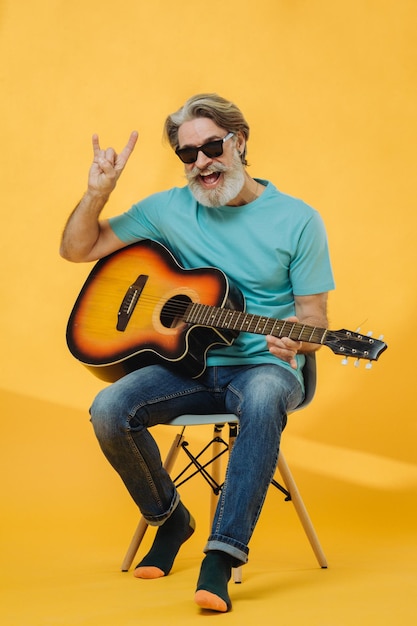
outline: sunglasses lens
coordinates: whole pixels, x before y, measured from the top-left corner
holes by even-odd
[[[206,144],[201,148],[204,154],[210,158],[215,158],[221,156],[223,153],[223,140],[219,140],[217,141],[213,141]]]
[[[192,147],[188,148],[178,149],[177,148],[176,153],[183,163],[190,164],[197,160],[198,152],[196,148],[190,148]]]
[[[187,164],[192,164],[197,160],[199,151],[202,151],[207,157],[212,158],[217,158],[223,154],[223,145],[224,141],[222,139],[210,142],[209,142],[198,148],[193,147],[177,148],[176,152],[177,156],[181,159],[181,161]]]

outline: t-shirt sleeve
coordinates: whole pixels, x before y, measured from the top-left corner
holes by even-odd
[[[324,224],[321,217],[317,211],[313,211],[300,234],[297,246],[296,253],[293,258],[290,265],[290,277],[293,288],[293,292],[295,296],[311,295],[328,291],[334,289],[335,285],[333,275],[330,258],[327,236]]]
[[[109,219],[110,226],[116,235],[125,243],[131,243],[143,239],[151,239],[158,240],[160,230],[158,226],[159,220],[159,210],[162,205],[162,198],[158,198],[160,194],[154,194],[132,206],[129,210],[115,217]]]

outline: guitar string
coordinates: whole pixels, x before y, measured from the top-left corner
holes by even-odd
[[[291,337],[295,332],[296,340],[304,341],[308,343],[322,343],[323,337],[329,335],[345,339],[352,339],[358,344],[362,343],[368,346],[372,343],[376,343],[376,339],[350,331],[334,331],[320,327],[305,325],[301,322],[294,323],[282,319],[263,316],[236,309],[231,309],[189,300],[180,300],[174,296],[161,305],[160,313],[168,317],[179,318],[183,317],[190,305],[196,305],[202,308],[202,318],[191,321],[192,323],[219,329],[237,330],[241,332],[247,332],[254,334],[282,336]],[[161,302],[161,297],[141,294],[138,304],[141,308],[146,307],[153,311],[156,305]],[[213,318],[217,315],[221,316],[224,311],[229,311],[232,316],[232,320],[225,321],[221,324],[215,318],[212,325],[203,319],[207,316],[207,309],[213,309]],[[240,320],[238,324],[236,318],[243,314],[245,320],[253,318],[254,328],[248,321],[246,328]],[[268,323],[272,323],[271,332],[264,332],[257,327],[263,326],[264,330]],[[287,324],[291,324],[289,328],[285,328]]]
[[[190,300],[179,300],[174,297],[162,304],[160,314],[176,318],[184,316],[189,306],[196,304],[202,308],[202,318],[194,321],[194,323],[210,327],[212,325],[203,321],[207,314],[207,308],[214,311],[213,318],[217,314],[221,316],[224,311],[229,311],[233,318],[243,315],[246,320],[253,317],[254,328],[252,328],[249,321],[245,328],[240,321],[237,329],[233,327],[233,323],[230,320],[220,325],[219,320],[213,320],[213,327],[252,333],[257,334],[273,334],[273,332],[264,333],[257,327],[263,324],[264,329],[269,322],[278,327],[276,329],[270,328],[277,336],[285,331],[285,336],[290,336],[295,332],[297,339],[308,342],[312,342],[312,336],[320,340],[327,329],[305,325],[300,322],[290,322],[276,318],[267,317],[257,314],[252,314],[240,310],[230,309],[198,302],[196,303]],[[161,298],[142,294],[138,303],[142,309],[148,305],[150,310],[154,310],[156,305],[161,302]],[[291,330],[285,330],[286,324],[290,325]],[[320,338],[316,335],[320,332]],[[235,324],[238,320],[233,320]]]

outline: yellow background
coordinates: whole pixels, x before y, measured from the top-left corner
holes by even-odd
[[[301,197],[319,210],[327,226],[337,287],[329,300],[331,327],[370,330],[384,337],[390,347],[371,371],[342,365],[326,347],[319,354],[319,386],[313,406],[292,419],[285,441],[290,453],[288,461],[298,471],[329,546],[336,573],[341,563],[352,573],[355,563],[337,551],[345,544],[349,555],[362,553],[361,562],[380,574],[395,553],[395,571],[409,574],[368,588],[381,593],[382,605],[371,592],[380,625],[395,613],[383,588],[409,591],[416,572],[409,569],[416,555],[416,449],[414,323],[416,312],[416,44],[417,5],[411,0],[316,0],[213,0],[209,3],[129,0],[122,1],[3,0],[0,7],[1,117],[1,257],[2,453],[4,566],[7,624],[105,624],[92,608],[112,598],[109,623],[135,624],[133,615],[123,615],[126,583],[115,576],[103,597],[80,593],[78,571],[94,561],[96,573],[116,569],[135,522],[135,513],[120,484],[102,458],[88,424],[87,406],[102,384],[71,358],[65,344],[65,325],[73,303],[90,267],[68,264],[57,256],[60,236],[65,221],[85,189],[91,155],[90,134],[98,132],[103,143],[121,150],[133,128],[140,132],[139,143],[105,212],[114,215],[150,192],[185,183],[181,165],[161,139],[165,115],[179,107],[188,96],[201,91],[216,91],[241,106],[252,128],[248,154],[251,175],[270,179],[283,191]],[[317,608],[316,625],[363,623],[346,595],[326,620]],[[83,608],[68,618],[69,592],[58,591],[62,575]],[[297,563],[288,558],[297,606],[302,607],[304,589],[297,589]],[[258,554],[259,577],[270,565],[260,529]],[[189,558],[198,559],[205,540],[205,527]],[[240,592],[253,597],[253,610],[259,612],[256,590],[250,588]],[[265,510],[265,533],[276,512]],[[21,605],[20,578],[30,596]],[[402,602],[406,624],[413,603]],[[181,597],[192,621],[196,613]],[[148,615],[153,615],[153,598],[149,596]],[[238,619],[238,609],[224,619]],[[263,579],[260,596],[270,584]],[[162,448],[168,435],[161,429]],[[39,591],[48,588],[47,601]]]

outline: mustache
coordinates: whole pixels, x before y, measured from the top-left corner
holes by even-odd
[[[215,163],[217,164],[212,164],[208,166],[203,169],[201,169],[195,166],[190,171],[186,173],[187,180],[190,182],[194,181],[197,178],[203,173],[213,173],[218,172],[223,173],[228,171],[230,168],[225,165],[220,163]]]

